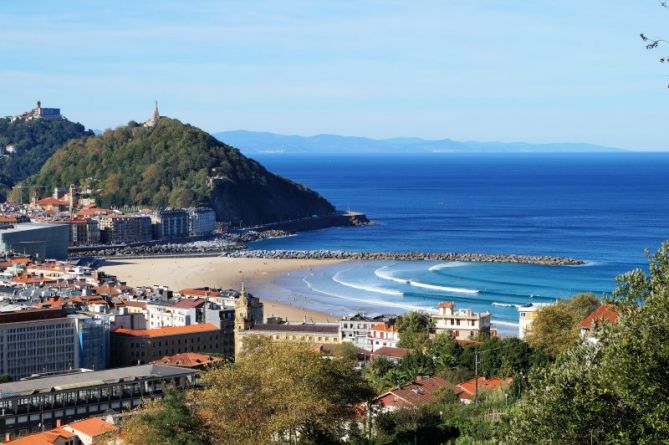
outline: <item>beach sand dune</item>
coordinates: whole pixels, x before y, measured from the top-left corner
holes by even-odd
[[[164,285],[174,290],[207,286],[223,288],[239,288],[243,280],[248,290],[263,300],[265,316],[273,315],[286,318],[290,321],[297,322],[307,320],[317,322],[336,321],[336,317],[320,312],[272,301],[271,296],[254,293],[261,283],[268,281],[272,276],[278,273],[294,271],[337,263],[336,260],[250,259],[211,257],[175,258],[126,259],[115,261],[111,259],[100,269],[109,274],[115,275],[130,286],[157,285]]]

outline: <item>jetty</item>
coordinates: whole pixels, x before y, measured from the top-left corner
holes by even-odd
[[[513,254],[495,254],[444,252],[440,253],[428,252],[365,252],[330,250],[251,250],[239,250],[224,252],[219,256],[234,258],[287,259],[311,259],[361,261],[438,261],[457,262],[501,263],[531,264],[557,266],[570,266],[585,265],[585,261],[573,258],[549,256],[537,256]]]

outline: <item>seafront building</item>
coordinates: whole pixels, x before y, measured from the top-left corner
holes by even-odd
[[[383,323],[375,323],[372,327],[368,339],[368,345],[367,349],[371,351],[375,351],[383,347],[396,348],[400,339],[400,335],[394,324],[389,324],[381,322]]]
[[[100,245],[100,230],[99,223],[97,220],[89,218],[74,218],[69,221],[69,227],[70,231],[69,244],[71,246],[85,246]]]
[[[446,334],[451,335],[458,340],[470,340],[482,336],[491,336],[491,315],[487,312],[478,313],[468,309],[455,310],[455,304],[451,302],[442,302],[437,305],[438,313],[431,315],[435,325],[435,334]]]
[[[152,240],[152,224],[150,216],[138,215],[134,216],[117,214],[109,214],[99,217],[100,238],[103,244],[119,244],[140,243]]]
[[[181,390],[198,386],[197,370],[171,366],[148,364],[144,365],[88,372],[79,370],[64,374],[0,384],[0,434],[15,436],[57,427],[58,421],[62,424],[86,418],[90,416],[130,410],[140,405],[144,401],[163,397],[167,388]]]
[[[305,323],[303,324],[262,324],[252,326],[245,330],[241,330],[237,331],[237,354],[242,351],[244,347],[243,342],[244,338],[251,336],[258,336],[266,338],[273,342],[282,343],[305,343],[310,345],[331,344],[340,344],[339,329],[338,324],[330,323]]]
[[[191,237],[207,236],[212,234],[216,229],[216,215],[213,209],[209,208],[187,208],[188,216],[188,235]]]
[[[183,209],[176,209],[168,208],[155,211],[151,216],[151,220],[153,225],[153,238],[157,240],[167,240],[187,238],[189,235],[189,213]]]

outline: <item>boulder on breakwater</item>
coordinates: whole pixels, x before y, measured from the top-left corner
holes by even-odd
[[[449,261],[472,262],[503,263],[531,264],[556,266],[573,265],[584,265],[584,261],[571,258],[548,256],[537,256],[510,254],[457,253],[453,252],[438,253],[424,252],[360,252],[329,250],[313,250],[309,251],[295,250],[234,250],[221,253],[221,256],[236,258],[289,259],[325,259],[371,261]]]

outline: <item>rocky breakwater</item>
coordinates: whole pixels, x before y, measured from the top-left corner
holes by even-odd
[[[292,250],[236,250],[222,253],[222,256],[234,258],[290,259],[328,259],[358,261],[449,261],[472,262],[530,264],[556,266],[570,266],[585,265],[584,261],[571,258],[547,256],[536,256],[509,254],[458,253],[454,252],[437,253],[421,252],[360,252],[329,250],[314,250],[310,251]]]

